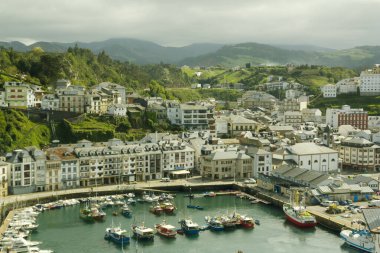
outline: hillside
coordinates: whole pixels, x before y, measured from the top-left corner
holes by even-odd
[[[187,75],[183,74],[182,71],[175,66],[167,64],[144,65],[142,66],[130,63],[117,61],[110,58],[106,53],[102,52],[95,54],[88,49],[83,49],[75,46],[62,53],[53,53],[45,52],[40,48],[35,48],[31,51],[25,52],[17,52],[12,50],[0,49],[0,83],[8,80],[10,76],[16,76],[20,77],[23,75],[26,81],[47,86],[53,84],[58,79],[63,78],[71,80],[72,83],[86,86],[90,86],[104,81],[108,81],[118,83],[130,89],[140,89],[144,88],[149,84],[151,80],[155,80],[167,86],[173,86],[178,87],[190,85]]]
[[[111,58],[122,61],[126,61],[141,64],[155,64],[163,62],[166,63],[175,63],[188,57],[197,56],[213,52],[214,52],[223,46],[219,44],[205,43],[193,44],[182,47],[166,47],[152,42],[141,40],[126,38],[121,38],[117,39],[111,39],[103,41],[86,43],[82,42],[63,43],[55,42],[37,42],[28,46],[25,45],[19,42],[0,42],[0,47],[8,48],[12,47],[15,51],[26,52],[31,50],[36,47],[41,47],[44,51],[49,52],[61,53],[67,51],[68,48],[77,46],[81,48],[89,49],[95,53],[106,52]]]
[[[193,83],[208,83],[212,85],[235,83],[242,83],[246,85],[246,88],[253,89],[258,85],[262,83],[268,82],[268,77],[272,76],[276,77],[281,76],[283,81],[293,81],[298,82],[304,85],[309,89],[310,93],[319,93],[320,86],[329,83],[335,83],[340,80],[346,78],[357,76],[358,73],[350,69],[339,67],[334,67],[314,66],[302,65],[296,67],[290,68],[283,66],[257,66],[235,70],[223,68],[210,68],[202,70],[196,68],[184,67],[181,70],[188,75]],[[199,77],[195,73],[202,73]]]
[[[13,110],[0,110],[0,154],[5,152],[9,152],[15,149],[30,146],[34,146],[41,147],[50,143],[50,132],[48,127],[42,124],[37,124],[32,122],[21,112]]]
[[[50,42],[37,42],[28,46],[16,41],[14,42],[0,42],[0,47],[11,48],[19,52],[26,52],[31,50],[36,47],[42,48],[45,52],[58,53],[63,53],[76,46],[90,50],[97,54],[103,51],[113,59],[125,62],[125,61],[140,64],[151,64],[164,63],[175,64],[179,66],[185,65],[194,66],[214,66],[233,67],[238,65],[242,66],[249,62],[255,65],[265,64],[269,65],[294,64],[322,65],[329,66],[339,66],[360,69],[365,68],[380,62],[380,46],[363,46],[342,50],[337,50],[310,45],[286,45],[280,44],[274,45],[270,45],[255,43],[243,43],[232,45],[226,45],[211,43],[206,43],[192,44],[188,46],[178,47],[165,47],[153,42],[128,38],[121,38],[102,41],[92,42],[74,42],[70,43]]]
[[[343,50],[318,50],[314,51],[308,50],[291,50],[278,47],[255,43],[243,43],[245,44],[227,45],[213,53],[190,58],[184,60],[179,63],[180,65],[199,66],[222,66],[226,67],[243,66],[249,62],[255,65],[259,65],[263,64],[270,65],[282,65],[290,63],[298,65],[301,64],[316,65],[337,66],[353,68],[359,69],[371,66],[376,63],[380,62],[380,46],[366,46]]]

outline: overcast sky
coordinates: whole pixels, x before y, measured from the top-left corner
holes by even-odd
[[[6,41],[17,40],[28,43],[39,41],[57,41],[62,42],[85,41],[97,41],[112,38],[128,37],[153,41],[163,45],[183,45],[199,42],[233,43],[246,42],[255,42],[275,44],[310,44],[334,48],[347,48],[359,45],[380,45],[380,39],[380,0],[189,0],[70,0],[0,0],[0,41]]]

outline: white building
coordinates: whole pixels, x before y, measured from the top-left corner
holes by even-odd
[[[338,94],[348,94],[352,93],[356,94],[358,90],[359,86],[360,80],[358,77],[354,77],[354,78],[343,79],[336,83],[337,89]]]
[[[283,157],[287,160],[288,159],[293,161],[301,168],[323,172],[338,171],[338,151],[322,146],[318,145],[314,143],[299,143],[287,147],[286,150],[288,153]]]
[[[264,150],[262,149],[252,148],[248,148],[247,153],[247,154],[253,158],[253,177],[257,178],[260,173],[266,175],[270,175],[272,171],[272,153]]]
[[[369,69],[361,72],[360,77],[360,95],[363,96],[371,96],[380,95],[380,64],[376,64],[372,69]]]
[[[41,109],[43,110],[47,110],[58,111],[59,109],[59,100],[58,96],[57,96],[53,94],[48,94],[44,96],[43,97],[41,100]]]
[[[333,84],[326,84],[328,85],[324,85],[321,89],[324,98],[329,98],[336,97],[337,95],[337,86]]]
[[[4,197],[8,195],[8,179],[7,175],[9,168],[9,164],[1,160],[0,161],[0,197]]]
[[[124,104],[114,104],[108,107],[108,114],[110,114],[116,116],[120,116],[124,117],[127,116],[127,106]]]
[[[30,193],[35,191],[35,162],[31,155],[30,155],[28,151],[19,149],[13,151],[11,156],[7,158],[7,161],[10,165],[8,173],[8,182],[10,193],[15,194],[19,194]]]
[[[213,106],[209,105],[205,105],[193,103],[180,104],[171,102],[167,104],[167,116],[169,120],[172,124],[181,125],[185,128],[190,129],[196,129],[200,130],[209,128],[209,123],[213,118]]]
[[[298,125],[302,124],[302,113],[299,111],[287,111],[285,112],[284,113],[284,124],[289,125],[293,125],[291,126]]]

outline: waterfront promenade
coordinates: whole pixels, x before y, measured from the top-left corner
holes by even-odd
[[[92,187],[71,189],[54,191],[44,192],[36,192],[27,194],[11,195],[0,199],[0,205],[13,204],[17,204],[22,207],[22,203],[32,200],[48,198],[61,198],[67,195],[84,194],[90,194],[106,192],[115,192],[125,193],[129,191],[137,191],[146,189],[157,188],[164,188],[199,187],[219,187],[238,186],[242,186],[242,183],[234,181],[207,181],[203,180],[199,177],[194,177],[189,179],[181,179],[173,180],[169,182],[161,182],[158,180],[154,181],[142,182],[138,182],[135,184],[127,184],[111,185]]]

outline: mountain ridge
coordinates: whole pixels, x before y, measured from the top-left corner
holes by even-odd
[[[196,43],[181,47],[163,46],[153,42],[149,41],[130,38],[114,38],[109,40],[90,42],[46,42],[42,41],[36,42],[28,46],[18,41],[6,42],[0,42],[0,47],[12,48],[16,51],[24,52],[29,51],[35,47],[39,47],[48,52],[65,52],[68,48],[76,47],[89,49],[96,54],[100,53],[104,51],[112,58],[121,61],[131,62],[139,64],[151,64],[166,63],[178,65],[201,66],[207,67],[219,65],[225,67],[241,66],[250,63],[254,65],[282,65],[290,63],[295,64],[301,64],[335,66],[340,66],[358,69],[365,68],[380,62],[380,46],[359,46],[347,49],[333,49],[320,47],[312,45],[292,45],[280,44],[274,45],[251,42],[234,44]]]

